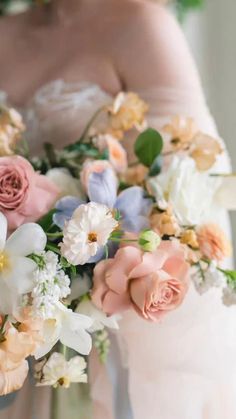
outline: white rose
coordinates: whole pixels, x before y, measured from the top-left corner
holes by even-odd
[[[84,199],[85,196],[80,182],[78,179],[72,177],[72,176],[68,170],[64,168],[53,168],[47,172],[46,176],[59,188],[60,192],[60,198],[64,197],[65,196],[72,196]]]
[[[205,219],[208,217],[213,203],[213,199],[216,191],[219,187],[221,180],[216,177],[212,177],[208,174],[204,172],[199,172],[196,167],[194,160],[188,157],[183,159],[175,156],[170,166],[166,172],[153,178],[149,179],[148,184],[149,188],[152,192],[158,202],[163,200],[172,205],[179,222],[183,225],[198,225]]]

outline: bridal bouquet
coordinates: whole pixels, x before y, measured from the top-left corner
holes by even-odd
[[[36,358],[35,374],[37,385],[45,385],[69,387],[71,383],[87,381],[86,357],[94,346],[100,356],[101,362],[105,362],[109,347],[107,328],[118,329],[119,318],[125,310],[132,310],[145,321],[156,322],[183,303],[192,280],[200,294],[212,287],[222,287],[223,302],[228,305],[236,303],[236,272],[223,269],[221,262],[231,254],[231,246],[214,213],[225,207],[235,209],[234,176],[216,173],[217,162],[224,150],[219,141],[199,131],[192,119],[175,116],[159,132],[147,126],[145,119],[148,107],[135,93],[120,93],[112,103],[98,110],[88,123],[79,140],[58,151],[50,144],[45,144],[45,156],[31,158],[23,134],[25,128],[21,117],[14,109],[2,108],[0,114],[0,365],[0,393],[3,395],[21,388],[28,372],[28,356]],[[135,142],[133,163],[128,165],[126,152],[122,144],[124,138],[136,129],[138,134]]]

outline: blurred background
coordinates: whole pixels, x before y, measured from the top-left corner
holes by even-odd
[[[201,76],[209,107],[217,123],[220,134],[225,140],[229,150],[234,172],[236,172],[236,76],[236,26],[235,22],[236,12],[236,0],[205,0],[203,6],[196,12],[191,11],[186,16],[183,26],[196,60]],[[232,215],[234,243],[235,247],[235,259],[236,257],[236,214]]]

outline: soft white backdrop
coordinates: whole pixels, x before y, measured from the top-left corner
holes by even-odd
[[[202,79],[204,88],[209,106],[212,113],[215,118],[221,135],[225,140],[229,150],[234,170],[236,173],[236,0],[205,0],[206,5],[202,11],[197,13],[193,13],[189,15],[184,25],[185,31],[196,60]],[[236,250],[236,213],[233,213],[232,218],[235,247]]]

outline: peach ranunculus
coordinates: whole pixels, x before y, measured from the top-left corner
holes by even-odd
[[[6,216],[10,230],[14,229],[27,222],[36,221],[53,207],[59,192],[55,185],[46,177],[36,172],[28,161],[22,157],[18,156],[12,156],[8,157],[0,157],[0,211]]]
[[[17,390],[22,387],[28,372],[28,365],[26,358],[34,353],[38,345],[39,345],[43,342],[41,334],[42,330],[42,320],[30,318],[28,309],[24,309],[21,316],[17,316],[17,320],[21,321],[17,327],[17,328],[7,321],[6,327],[6,331],[4,335],[4,339],[0,344],[0,395],[4,395]]]
[[[80,180],[83,187],[86,192],[88,187],[89,178],[92,173],[101,173],[105,171],[107,169],[112,169],[112,167],[109,161],[105,160],[91,160],[89,159],[84,162],[81,173],[80,174]]]
[[[207,258],[219,261],[221,261],[225,258],[231,256],[232,250],[231,243],[227,238],[224,232],[218,225],[213,223],[203,225],[197,229],[197,237],[201,253]]]
[[[175,309],[182,303],[188,289],[189,279],[189,264],[185,261],[183,247],[176,241],[163,241],[156,251],[152,253],[145,253],[133,246],[127,246],[118,250],[114,259],[107,259],[97,264],[94,271],[94,286],[92,292],[92,300],[95,305],[109,315],[115,314],[131,308],[135,309],[138,314],[145,319],[151,321],[157,321],[165,314]]]
[[[108,157],[109,161],[117,173],[121,173],[125,172],[128,166],[127,155],[127,153],[123,146],[120,143],[117,138],[110,134],[106,134],[102,135],[99,135],[96,139],[95,137],[95,142],[98,147],[101,151],[108,149]]]

